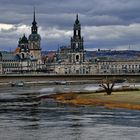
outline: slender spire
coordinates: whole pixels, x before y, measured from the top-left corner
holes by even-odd
[[[33,20],[32,24],[34,25],[38,24],[36,23],[35,12],[35,6],[34,9],[33,16]]]
[[[34,22],[35,20],[35,6],[34,8]]]
[[[78,21],[78,15],[77,13],[76,18]]]
[[[31,30],[32,34],[36,34],[37,32],[37,25],[35,13],[35,8],[34,6],[33,15],[33,20]]]
[[[79,24],[78,13],[76,16],[75,24]]]

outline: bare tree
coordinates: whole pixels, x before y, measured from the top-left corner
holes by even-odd
[[[116,81],[113,77],[113,79],[111,79],[105,78],[107,79],[103,79],[100,84],[99,86],[103,88],[107,94],[107,95],[111,95],[111,94],[113,90],[114,85],[115,86]]]

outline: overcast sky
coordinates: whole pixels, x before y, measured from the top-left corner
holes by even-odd
[[[97,50],[98,48],[103,49],[135,49],[140,50],[140,0],[0,0],[0,51],[5,50],[15,50],[18,44],[18,39],[25,33],[27,37],[30,33],[31,24],[33,19],[33,7],[36,6],[36,19],[39,30],[38,31],[42,38],[41,43],[42,50],[57,50],[59,46],[64,45],[70,45],[70,38],[73,33],[73,24],[75,20],[76,14],[78,13],[82,28],[82,35],[84,38],[84,45],[86,50]]]

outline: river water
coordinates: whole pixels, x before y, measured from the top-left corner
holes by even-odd
[[[119,140],[140,140],[140,111],[123,109],[107,109],[103,107],[84,106],[78,107],[70,105],[65,105],[54,101],[49,99],[41,98],[37,98],[46,95],[64,91],[77,91],[92,90],[96,88],[96,85],[88,85],[74,85],[73,86],[67,85],[36,86],[14,87],[1,87],[0,90],[0,140]]]

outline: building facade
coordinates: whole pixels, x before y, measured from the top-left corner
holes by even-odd
[[[117,61],[119,60],[113,61],[110,60],[106,61],[101,61],[97,62],[98,66],[98,73],[103,74],[133,74],[138,73],[136,74],[140,73],[140,60],[128,60],[130,61],[126,60],[121,60]]]

